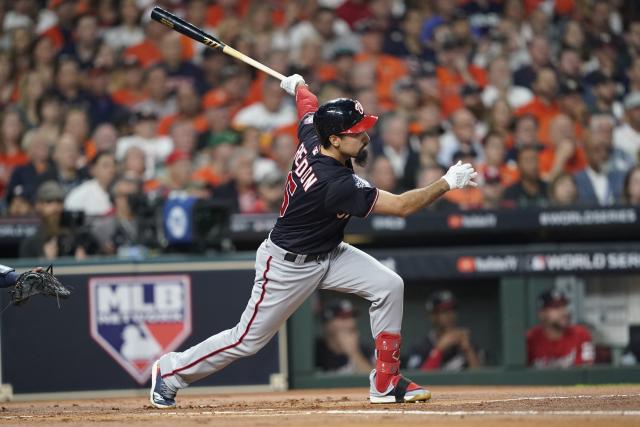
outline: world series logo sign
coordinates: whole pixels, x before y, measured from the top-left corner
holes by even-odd
[[[150,378],[152,365],[162,354],[176,350],[190,334],[192,329],[191,296],[191,288],[190,277],[186,275],[155,275],[153,276],[119,276],[92,278],[89,282],[90,324],[92,338],[134,378],[138,383],[143,384]]]

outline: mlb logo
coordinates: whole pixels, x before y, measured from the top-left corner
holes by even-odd
[[[186,275],[157,275],[155,276],[120,276],[92,278],[89,282],[90,323],[92,338],[128,372],[138,383],[143,384],[150,378],[152,365],[162,354],[176,350],[191,333],[191,288],[190,277]]]

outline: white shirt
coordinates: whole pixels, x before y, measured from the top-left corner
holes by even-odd
[[[297,119],[297,115],[295,107],[290,102],[283,102],[278,110],[274,112],[267,110],[262,102],[256,102],[240,110],[236,115],[233,121],[234,127],[254,127],[263,131],[269,131],[296,123]]]
[[[607,174],[597,173],[599,172],[594,171],[591,167],[587,167],[586,170],[587,175],[594,189],[599,205],[604,206],[612,205],[614,201],[613,194],[610,187],[608,178]]]
[[[531,101],[534,96],[531,90],[527,88],[519,86],[513,86],[508,89],[506,98],[510,106],[515,109]],[[488,85],[482,92],[481,96],[483,103],[486,107],[491,107],[495,101],[500,97],[500,93],[495,86]]]
[[[640,132],[634,130],[627,122],[614,130],[613,139],[613,143],[615,147],[620,149],[627,153],[632,158],[634,163],[636,163],[638,159],[638,152],[640,149]]]
[[[409,151],[405,146],[399,153],[393,148],[388,146],[384,146],[383,151],[385,156],[389,161],[395,174],[396,178],[403,178],[405,171],[405,166],[409,155]]]
[[[145,168],[144,179],[151,179],[155,177],[156,171],[156,163],[164,161],[167,156],[173,151],[173,142],[170,138],[165,136],[148,139],[135,135],[123,137],[118,139],[116,147],[116,160],[123,160],[128,149],[135,146],[141,149],[145,154]]]
[[[103,36],[104,40],[108,45],[117,50],[135,45],[144,42],[144,33],[141,27],[135,27],[133,28],[122,25],[108,29],[105,31]]]
[[[89,216],[97,216],[104,215],[110,212],[113,207],[109,195],[98,183],[95,179],[86,181],[70,191],[66,197],[64,203],[65,210],[82,211]]]

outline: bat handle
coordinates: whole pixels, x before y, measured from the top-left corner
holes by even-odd
[[[281,81],[287,77],[282,74],[261,63],[238,51],[227,45],[225,45],[222,50],[224,53],[236,58],[264,72]]]

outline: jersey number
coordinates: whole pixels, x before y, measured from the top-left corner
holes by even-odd
[[[293,179],[292,171],[290,171],[287,176],[284,193],[283,200],[280,209],[280,217],[284,216],[288,207],[290,199],[295,191],[297,187],[297,185]]]

